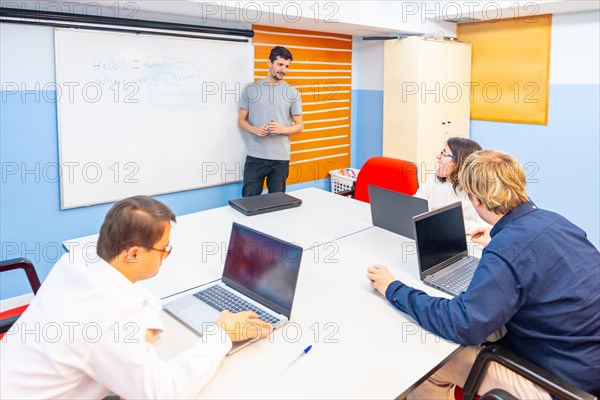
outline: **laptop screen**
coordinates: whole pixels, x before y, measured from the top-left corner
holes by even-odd
[[[419,259],[420,271],[422,276],[426,273],[432,273],[436,270],[455,261],[456,258],[467,253],[467,248],[463,216],[461,203],[460,202],[414,217],[415,237]]]
[[[224,267],[223,280],[226,284],[280,313],[289,317],[295,292],[303,248],[262,233],[234,222]]]

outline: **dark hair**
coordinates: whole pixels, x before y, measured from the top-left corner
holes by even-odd
[[[160,240],[164,232],[164,222],[176,221],[175,215],[166,205],[148,196],[134,196],[120,201],[114,204],[107,214],[100,230],[97,248],[97,255],[108,262],[115,258],[123,251],[135,245],[151,248]]]
[[[452,185],[455,192],[459,184],[458,175],[466,158],[471,154],[482,149],[482,147],[476,142],[469,139],[457,137],[452,137],[447,140],[447,144],[454,156],[457,157],[454,161],[455,165],[454,169],[447,178],[440,178],[441,182],[447,179]]]
[[[279,57],[285,59],[283,60],[288,60],[293,61],[293,57],[290,51],[285,48],[286,47],[280,46],[275,46],[271,51],[269,57],[269,61],[274,62]]]

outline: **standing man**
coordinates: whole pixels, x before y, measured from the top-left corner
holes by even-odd
[[[396,308],[409,315],[424,328],[444,338],[466,346],[412,393],[408,398],[453,398],[454,385],[463,386],[482,343],[487,337],[505,325],[507,332],[501,342],[520,356],[581,389],[598,395],[600,391],[600,290],[600,252],[587,240],[585,232],[558,214],[537,208],[529,199],[525,190],[526,177],[523,168],[510,155],[497,151],[480,151],[472,154],[466,159],[459,174],[459,182],[482,220],[492,225],[491,240],[485,249],[468,289],[453,299],[432,297],[395,279],[385,267],[376,264],[368,269],[367,276],[372,286],[385,296]],[[480,389],[480,394],[495,388],[503,389],[522,399],[550,398],[549,394],[525,379],[494,363],[489,369]]]
[[[285,192],[287,179],[289,172],[290,148],[290,136],[302,132],[303,128],[301,96],[297,89],[287,83],[283,79],[293,59],[292,54],[285,48],[281,46],[275,46],[270,53],[268,63],[268,72],[266,78],[245,86],[241,96],[238,123],[242,129],[250,134],[248,154],[245,162],[242,193],[243,197],[261,195],[266,177],[269,193],[278,192]]]

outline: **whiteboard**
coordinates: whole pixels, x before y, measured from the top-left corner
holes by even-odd
[[[152,195],[181,191],[241,181],[246,148],[245,135],[237,125],[238,103],[243,87],[253,80],[254,52],[251,44],[197,39],[55,28],[56,78],[61,199],[61,209],[104,203],[139,194]]]

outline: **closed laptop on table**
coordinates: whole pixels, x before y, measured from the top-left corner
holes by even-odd
[[[424,213],[428,211],[428,204],[427,200],[411,196],[398,192],[371,185],[368,186],[372,219],[374,225],[411,239],[414,239],[413,221],[412,218],[416,215]]]
[[[468,255],[462,207],[461,203],[457,202],[442,208],[413,217],[415,237],[421,280],[426,284],[450,294],[456,296],[467,289],[480,259]]]
[[[302,204],[302,200],[286,194],[277,192],[257,196],[253,196],[230,200],[229,203],[232,207],[243,214],[248,216],[261,214],[300,206]]]
[[[222,310],[236,312],[249,310],[255,312],[259,318],[272,324],[276,329],[289,321],[302,257],[303,248],[236,223],[233,223],[222,279],[203,286],[196,293],[187,295],[164,305],[165,310],[200,335],[209,334],[209,329],[216,320]],[[235,344],[230,354],[251,342],[245,342],[241,344]]]

